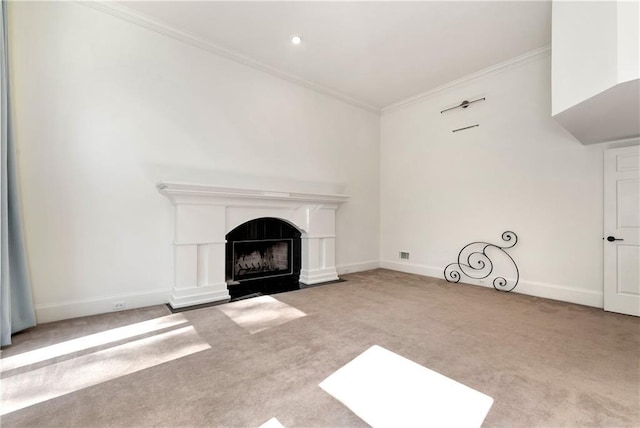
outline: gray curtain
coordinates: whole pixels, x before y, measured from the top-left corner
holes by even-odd
[[[22,230],[17,179],[16,162],[11,119],[9,89],[7,10],[7,3],[3,0],[1,4],[1,36],[0,53],[1,83],[0,87],[1,139],[0,194],[0,316],[0,346],[11,344],[11,334],[35,325],[35,319]]]

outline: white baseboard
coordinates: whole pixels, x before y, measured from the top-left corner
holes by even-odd
[[[386,261],[384,260],[380,262],[380,267],[383,268],[397,271],[431,277],[439,278],[443,279],[444,277],[442,274],[442,269],[427,266],[423,265],[414,264],[406,262],[400,262]]]
[[[584,305],[599,308],[603,308],[603,292],[578,289],[561,285],[522,280],[522,278],[513,292],[528,295]],[[399,262],[389,261],[381,261],[380,267],[392,270],[437,278],[444,279],[443,268]],[[481,283],[477,280],[465,278],[459,281],[466,284],[476,285],[493,288],[491,283]]]
[[[140,293],[134,293],[105,296],[97,298],[69,301],[35,306],[36,317],[39,324],[61,320],[106,313],[122,310],[132,309],[168,303],[169,297],[170,289],[163,289]],[[125,307],[121,309],[114,310],[114,304],[124,303]]]
[[[311,270],[306,270],[302,269],[300,272],[299,282],[301,283],[301,286],[306,285],[312,285],[338,280],[337,272],[335,267],[327,268]]]
[[[124,294],[87,299],[59,302],[50,304],[36,305],[35,310],[38,324],[67,319],[113,312],[114,303],[124,302],[126,306],[123,310],[169,303],[172,289],[164,289],[141,293]],[[379,268],[378,260],[337,266],[337,274],[343,274],[371,270]],[[339,279],[334,274],[323,277],[314,278],[313,284]]]
[[[163,289],[140,293],[123,294],[96,298],[63,302],[35,306],[37,323],[44,323],[67,319],[113,312],[113,304],[122,302],[126,305],[125,310],[168,303],[171,289]],[[603,293],[552,284],[521,280],[513,292],[600,308],[603,308]],[[368,261],[358,263],[339,265],[336,270],[340,275],[350,273],[372,270],[379,267],[402,272],[443,279],[443,268],[393,261]],[[491,287],[491,284],[481,284],[477,281],[467,279],[460,282],[468,284]]]
[[[339,275],[357,272],[372,270],[379,268],[380,264],[378,260],[371,261],[361,262],[348,264],[338,265],[337,267],[337,271]]]

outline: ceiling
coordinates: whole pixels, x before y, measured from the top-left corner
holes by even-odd
[[[261,2],[126,1],[118,5],[196,37],[234,57],[282,75],[289,75],[378,110],[441,85],[549,44],[551,37],[551,5],[549,1],[481,2],[438,1],[416,2]],[[295,47],[290,41],[290,34],[302,34],[303,43]]]

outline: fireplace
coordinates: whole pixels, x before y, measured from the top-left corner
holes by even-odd
[[[294,227],[282,220],[275,218],[259,218],[244,223],[234,229],[226,235],[226,266],[225,271],[228,288],[231,299],[258,294],[271,294],[300,288],[299,282],[301,263],[301,233]]]
[[[349,200],[346,195],[298,193],[268,190],[256,190],[222,187],[202,184],[162,182],[157,184],[159,191],[171,200],[174,207],[173,247],[174,257],[174,271],[173,286],[168,297],[169,303],[174,309],[219,301],[226,301],[232,296],[238,296],[261,287],[260,294],[338,280],[335,260],[336,224],[335,213],[339,206]],[[282,260],[284,253],[288,255],[287,263]],[[259,244],[251,241],[265,241]]]
[[[238,241],[233,243],[233,247],[230,258],[233,264],[231,271],[232,275],[231,281],[243,281],[260,279],[277,276],[290,275],[293,273],[291,264],[292,252],[292,240],[250,240],[248,241]]]

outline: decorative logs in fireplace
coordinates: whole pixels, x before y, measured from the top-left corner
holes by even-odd
[[[226,278],[230,295],[232,300],[251,295],[270,294],[298,289],[301,265],[301,233],[292,225],[282,220],[275,218],[259,218],[245,223],[237,227],[226,235]]]

